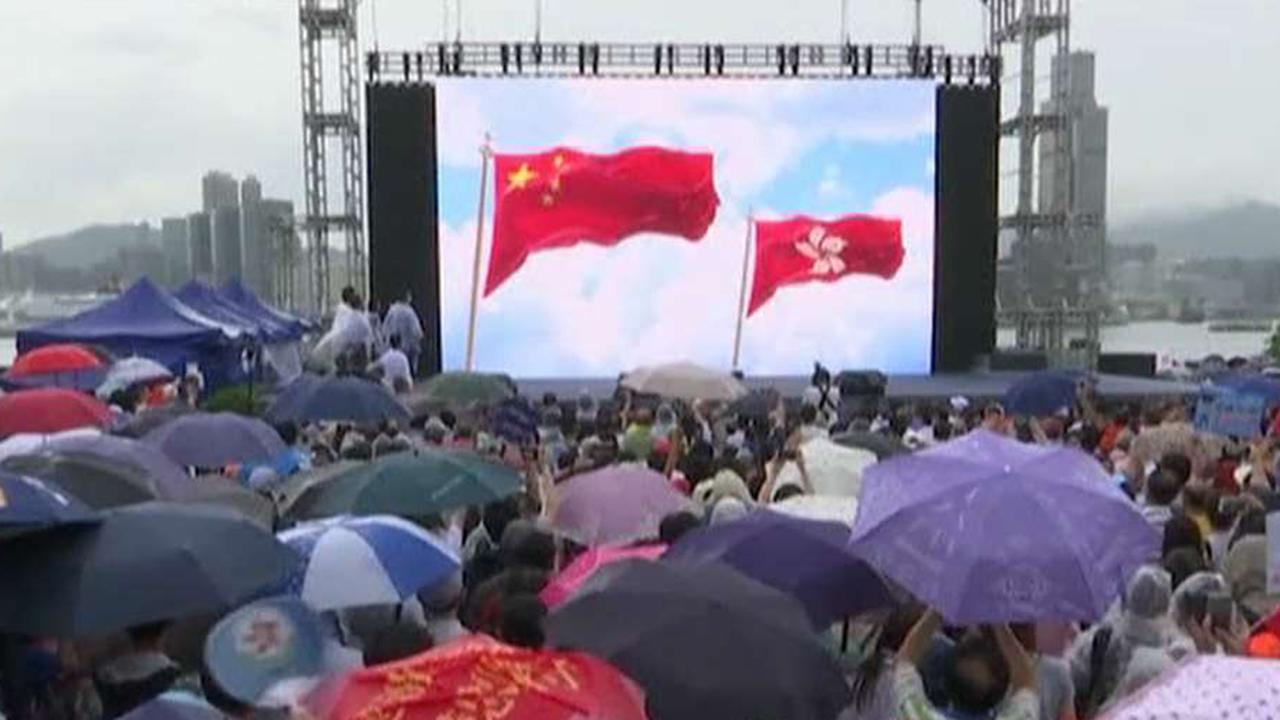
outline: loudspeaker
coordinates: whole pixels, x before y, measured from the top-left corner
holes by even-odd
[[[413,305],[422,321],[425,338],[417,371],[424,376],[440,372],[441,365],[440,334],[441,328],[438,241],[438,211],[436,185],[435,94],[432,85],[420,83],[371,83],[366,86],[370,299],[386,305],[411,293]]]
[[[933,372],[965,372],[971,370],[976,360],[994,349],[996,334],[995,315],[998,207],[999,90],[990,86],[939,86],[936,96],[934,319],[933,344]]]
[[[1036,351],[1001,350],[992,353],[990,357],[990,370],[995,371],[1033,371],[1044,370],[1048,368],[1048,360],[1045,353]]]
[[[1154,377],[1156,373],[1157,363],[1156,355],[1151,353],[1103,353],[1099,355],[1097,368],[1099,372],[1113,374],[1137,377]]]

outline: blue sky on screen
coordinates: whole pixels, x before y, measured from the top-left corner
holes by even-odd
[[[877,368],[890,372],[928,372],[932,336],[934,85],[924,82],[621,80],[513,80],[456,79],[437,84],[443,351],[446,368],[461,367],[464,352],[480,168],[479,147],[488,131],[498,152],[536,152],[562,144],[597,153],[647,144],[713,152],[721,206],[707,237],[696,243],[655,235],[636,236],[611,249],[587,245],[535,254],[507,283],[481,302],[476,343],[478,367],[526,377],[610,376],[640,364],[684,359],[722,368],[730,365],[747,213],[766,218],[801,213],[823,216],[868,212],[902,218],[908,259],[893,281],[853,275],[836,283],[786,287],[745,324],[741,365],[749,374],[806,374],[816,359],[837,368]]]

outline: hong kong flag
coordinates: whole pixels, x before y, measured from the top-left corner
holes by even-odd
[[[868,274],[891,280],[902,265],[904,254],[900,219],[855,214],[828,221],[800,215],[777,221],[755,221],[756,248],[754,276],[747,315],[752,315],[771,298],[781,286],[812,282],[834,282],[850,274]]]
[[[567,147],[534,154],[494,154],[496,194],[493,238],[484,293],[487,297],[520,268],[531,253],[584,243],[612,246],[633,235],[646,232],[672,235],[695,241],[702,238],[714,219],[719,202],[714,183],[712,154],[692,153],[653,147],[638,147],[609,155],[591,154]]]

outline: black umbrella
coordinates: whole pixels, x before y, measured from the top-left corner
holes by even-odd
[[[153,430],[179,417],[196,412],[197,411],[185,403],[174,402],[164,406],[145,410],[139,413],[123,425],[113,430],[114,434],[137,439],[141,438]]]
[[[99,634],[137,625],[232,608],[271,588],[282,587],[300,561],[295,553],[253,522],[222,509],[154,502],[108,511],[98,525],[56,528],[19,537],[6,543],[0,564],[0,629],[38,636],[72,637]]]
[[[556,646],[584,650],[615,663],[646,691],[649,713],[652,720],[741,720],[745,718],[787,718],[791,720],[832,720],[848,705],[849,693],[838,664],[818,641],[802,608],[792,599],[721,564],[667,560],[656,562],[629,560],[612,565],[606,582],[589,586],[557,610],[548,620],[549,637]]]
[[[129,464],[75,452],[46,452],[37,454],[12,456],[0,463],[1,468],[40,479],[71,495],[92,508],[103,509],[145,502],[159,497],[153,482],[148,477],[145,470]]]
[[[876,455],[878,460],[910,452],[909,448],[897,438],[881,433],[865,431],[851,431],[834,436],[832,440],[838,444],[846,447],[866,450]]]

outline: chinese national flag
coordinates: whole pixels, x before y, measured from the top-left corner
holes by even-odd
[[[496,194],[493,238],[484,293],[488,296],[521,267],[531,253],[586,242],[610,247],[632,235],[645,232],[669,234],[693,241],[701,239],[714,219],[719,200],[714,186],[713,157],[710,153],[690,153],[654,147],[637,147],[612,155],[595,155],[568,148],[557,148],[533,155],[494,154]]]
[[[806,216],[795,216],[781,221],[755,221],[756,255],[753,281],[747,316],[752,315],[772,297],[779,288],[786,285],[811,282],[834,282],[850,274],[869,274],[892,280],[903,263],[904,255],[900,220],[863,215],[849,215],[830,221],[817,220]]]

